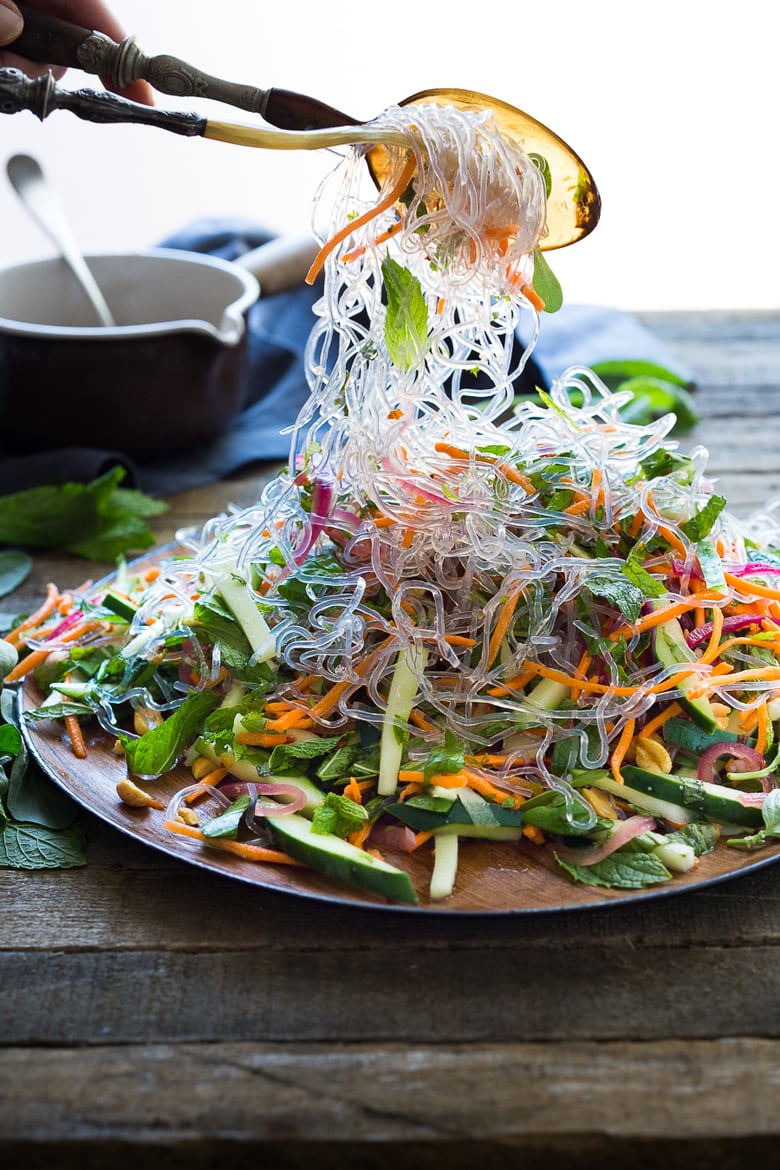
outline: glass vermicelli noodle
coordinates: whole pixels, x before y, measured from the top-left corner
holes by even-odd
[[[311,274],[324,267],[324,286],[305,356],[310,396],[291,433],[290,463],[253,506],[212,519],[144,592],[119,654],[126,663],[159,661],[174,645],[181,676],[165,687],[140,683],[121,697],[164,713],[230,675],[232,648],[204,629],[197,608],[210,603],[238,621],[251,648],[251,668],[269,667],[269,681],[241,683],[241,695],[258,690],[257,735],[296,727],[306,739],[364,734],[365,744],[380,744],[377,795],[439,793],[452,774],[493,802],[514,807],[550,791],[562,798],[571,831],[590,832],[606,814],[603,801],[571,778],[579,771],[621,780],[622,761],[668,756],[652,722],[687,704],[709,720],[711,710],[763,711],[780,682],[769,660],[775,619],[768,609],[752,642],[739,636],[759,579],[767,590],[780,579],[770,557],[751,573],[755,543],[769,549],[780,543],[778,516],[769,508],[750,530],[728,516],[707,478],[704,450],[682,457],[669,439],[673,415],[637,427],[620,414],[631,395],[612,393],[586,368],[573,368],[537,399],[515,402],[516,382],[538,332],[540,303],[533,288],[534,254],[545,239],[545,178],[540,166],[500,133],[491,115],[429,105],[390,108],[378,123],[406,135],[408,146],[389,146],[381,190],[371,183],[364,147],[352,150],[321,188],[314,215],[323,248]],[[110,688],[92,684],[92,701],[104,727],[117,728]],[[727,670],[715,653],[722,630],[736,633]],[[532,341],[519,356],[516,336],[521,315],[530,315]],[[430,761],[452,755],[439,772]]]

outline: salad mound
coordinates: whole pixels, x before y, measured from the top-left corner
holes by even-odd
[[[178,557],[139,577],[124,567],[106,593],[76,597],[11,636],[31,650],[8,679],[36,672],[48,698],[29,718],[64,718],[80,754],[79,720],[94,718],[120,743],[129,768],[118,797],[155,808],[154,779],[185,758],[194,778],[159,815],[178,837],[270,864],[299,862],[398,902],[419,897],[398,858],[419,850],[430,855],[429,898],[444,899],[456,888],[461,840],[516,841],[551,852],[562,879],[629,890],[668,881],[725,838],[732,847],[759,848],[778,828],[775,731],[780,711],[780,532],[771,512],[741,526],[706,477],[706,452],[683,455],[669,438],[672,415],[642,427],[624,421],[625,395],[611,393],[588,369],[572,369],[535,402],[514,403],[515,332],[520,313],[540,314],[538,249],[544,238],[544,160],[531,161],[484,116],[428,106],[387,115],[410,130],[377,202],[358,191],[366,170],[360,151],[345,160],[323,247],[325,286],[307,351],[311,396],[292,434],[290,462],[252,507],[214,518]]]

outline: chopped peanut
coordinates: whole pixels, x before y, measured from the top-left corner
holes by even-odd
[[[126,776],[117,783],[116,788],[117,794],[123,802],[133,807],[151,807],[160,809],[164,807],[161,802],[157,800],[150,794],[138,786]]]
[[[188,825],[194,827],[198,827],[200,823],[198,815],[194,809],[187,807],[183,807],[179,809],[177,816],[179,820]]]
[[[214,762],[205,756],[200,756],[195,759],[191,766],[191,771],[194,781],[200,781],[205,776],[209,774],[215,767]]]
[[[134,710],[133,723],[136,734],[142,735],[163,723],[163,717],[160,712],[150,708],[140,706]]]
[[[668,775],[672,772],[672,761],[669,753],[663,743],[654,733],[650,735],[635,740],[634,751],[634,756],[638,767]]]

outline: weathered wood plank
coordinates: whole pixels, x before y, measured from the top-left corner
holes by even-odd
[[[22,1142],[30,1155],[63,1141],[83,1157],[95,1143],[121,1157],[128,1147],[138,1156],[153,1149],[194,1153],[193,1166],[234,1163],[205,1162],[195,1137],[211,1152],[239,1147],[259,1154],[283,1140],[301,1151],[307,1143],[366,1143],[372,1146],[410,1142],[451,1152],[460,1143],[488,1143],[511,1150],[515,1156],[542,1148],[553,1158],[545,1166],[597,1164],[582,1160],[583,1150],[652,1152],[649,1158],[622,1165],[689,1165],[679,1155],[731,1142],[744,1159],[756,1139],[778,1140],[780,1132],[775,1090],[780,1076],[780,1044],[748,1038],[736,1041],[629,1043],[508,1043],[460,1045],[390,1044],[381,1050],[365,1045],[281,1045],[248,1043],[89,1049],[5,1050],[0,1058],[0,1092],[6,1105],[0,1116],[0,1150]],[[718,1157],[709,1166],[741,1165]]]
[[[6,871],[2,876],[3,914],[0,918],[0,950],[38,953],[53,950],[138,949],[206,951],[229,947],[230,951],[299,950],[302,935],[308,936],[312,921],[329,924],[315,936],[318,947],[336,952],[391,951],[404,946],[409,952],[446,950],[457,937],[463,947],[504,949],[523,955],[530,947],[556,952],[594,943],[624,951],[627,946],[681,948],[707,947],[723,936],[733,947],[780,942],[780,892],[777,865],[703,890],[637,903],[546,915],[451,918],[437,915],[421,919],[384,909],[312,905],[293,897],[263,891],[170,859],[123,836],[89,815],[84,816],[89,838],[89,865],[84,869],[56,872]],[[251,924],[251,929],[236,930],[236,923]]]
[[[780,1003],[780,968],[777,945],[730,946],[722,935],[709,946],[658,946],[627,936],[622,944],[601,945],[596,939],[568,946],[475,945],[462,926],[437,947],[425,947],[422,931],[411,931],[392,947],[368,946],[326,911],[305,915],[297,944],[230,947],[204,951],[161,947],[117,951],[106,944],[90,950],[0,953],[0,985],[4,988],[0,1044],[123,1043],[184,1040],[415,1041],[472,1043],[484,1040],[699,1037],[757,1035],[780,1037],[780,1016],[767,1005]],[[230,914],[237,937],[253,925]],[[157,917],[158,929],[165,934],[165,921]]]

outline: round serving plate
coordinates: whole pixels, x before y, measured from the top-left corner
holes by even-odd
[[[419,906],[403,906],[327,878],[306,867],[253,862],[180,838],[164,829],[165,811],[131,808],[118,798],[115,784],[127,774],[123,758],[114,752],[114,740],[94,722],[83,727],[89,755],[85,761],[75,757],[62,723],[48,720],[21,722],[29,750],[48,776],[81,806],[129,837],[190,865],[265,889],[317,900],[415,914],[522,915],[608,907],[694,890],[762,868],[780,858],[780,841],[755,853],[729,848],[723,841],[688,873],[674,876],[669,882],[639,890],[606,890],[574,883],[558,869],[549,847],[540,847],[525,841],[505,843],[463,839],[460,844],[457,883],[453,893],[447,900],[431,901],[427,893],[432,865],[432,851],[430,843],[411,854],[382,849],[385,860],[408,871],[419,898]],[[180,765],[162,777],[144,786],[165,805],[179,789],[193,783],[190,770]],[[19,692],[20,711],[33,710],[44,698],[30,677]],[[172,556],[169,545],[134,562],[130,569],[142,572]],[[110,584],[110,576],[94,586],[96,593]]]

